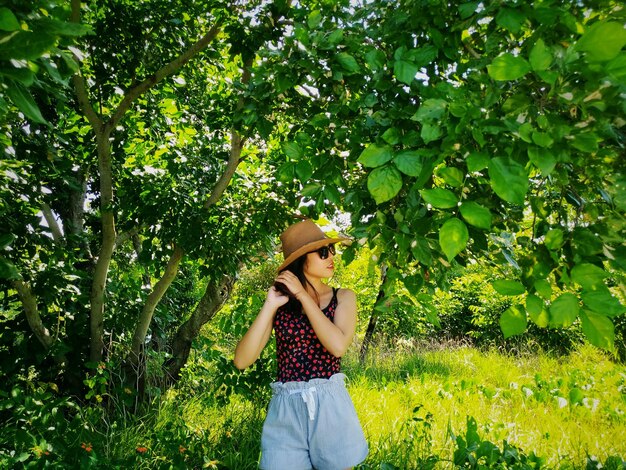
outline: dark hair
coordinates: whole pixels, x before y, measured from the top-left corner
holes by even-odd
[[[301,256],[279,272],[290,271],[298,278],[302,285],[306,288],[307,285],[311,287],[315,293],[316,300],[319,302],[319,296],[315,288],[306,277],[304,273],[304,267],[308,253]],[[301,311],[302,307],[301,303],[293,295],[284,284],[277,282],[273,286],[281,293],[288,296],[290,300],[286,305],[286,308],[291,311]]]

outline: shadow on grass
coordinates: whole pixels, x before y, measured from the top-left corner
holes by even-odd
[[[353,380],[361,378],[365,379],[375,387],[381,387],[394,382],[405,383],[414,377],[427,376],[449,377],[453,371],[448,364],[443,361],[434,359],[418,352],[412,355],[401,354],[395,355],[390,351],[383,357],[374,354],[375,359],[367,359],[365,363],[361,364],[356,357],[345,361],[343,367],[344,372]]]

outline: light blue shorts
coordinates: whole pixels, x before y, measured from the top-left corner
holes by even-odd
[[[262,433],[260,468],[266,470],[309,470],[313,468],[318,470],[345,469],[356,465],[364,460],[368,453],[368,447],[352,401],[345,387],[344,381],[346,376],[340,373],[332,376],[328,379],[315,379],[305,382],[276,382],[271,385],[273,391]]]

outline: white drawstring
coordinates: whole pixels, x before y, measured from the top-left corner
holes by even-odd
[[[309,388],[289,390],[289,394],[291,395],[299,393],[307,406],[307,408],[310,420],[315,420],[315,399],[313,393],[317,391],[315,387],[307,387]]]

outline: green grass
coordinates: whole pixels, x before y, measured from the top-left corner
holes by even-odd
[[[615,364],[593,347],[582,347],[570,356],[555,358],[544,354],[511,356],[494,351],[484,352],[468,347],[415,349],[409,346],[399,346],[393,349],[373,349],[366,365],[358,364],[355,349],[344,359],[344,370],[349,378],[348,388],[355,404],[370,446],[370,455],[360,468],[452,468],[457,435],[465,437],[468,415],[476,419],[479,440],[489,441],[502,449],[504,439],[527,455],[533,453],[543,458],[547,468],[601,468],[586,466],[590,456],[603,463],[610,456],[620,456],[620,464],[626,453],[626,366]],[[124,456],[143,446],[150,450],[137,458],[137,468],[162,468],[177,459],[189,468],[229,468],[239,470],[254,469],[258,458],[260,435],[267,402],[261,399],[252,401],[233,395],[225,405],[208,393],[187,394],[174,390],[169,393],[148,423],[117,430],[109,438],[119,442],[106,457],[112,461],[124,461]]]
[[[415,407],[421,405],[419,416],[432,414],[427,439],[422,439],[421,449],[450,462],[455,447],[452,434],[465,434],[467,416],[476,418],[480,437],[497,445],[506,440],[524,450],[544,457],[548,466],[556,468],[584,468],[587,458],[593,455],[602,461],[612,455],[626,456],[626,368],[612,363],[600,352],[590,347],[583,347],[573,354],[558,359],[543,355],[508,356],[495,352],[484,353],[469,347],[425,351],[415,354],[399,351],[376,354],[364,368],[349,357],[346,366],[346,372],[352,379],[349,388],[372,449],[367,463],[390,462],[402,468],[411,468],[412,462],[396,461],[395,455],[407,455],[400,448],[406,444],[403,433]]]

